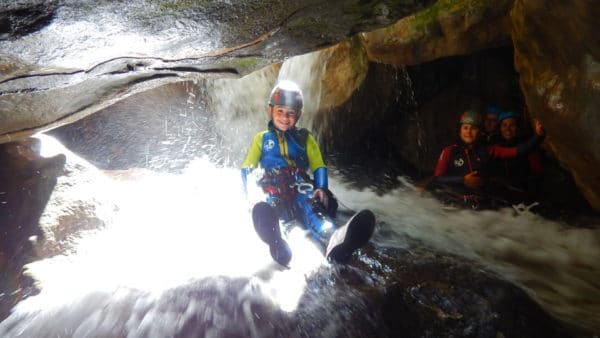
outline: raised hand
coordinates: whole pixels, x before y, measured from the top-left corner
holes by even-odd
[[[543,136],[545,135],[545,131],[543,127],[541,122],[537,119],[534,119],[533,123],[534,125],[534,132],[539,136]]]

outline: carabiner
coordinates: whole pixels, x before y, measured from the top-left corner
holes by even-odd
[[[314,186],[310,183],[304,182],[300,183],[297,183],[297,191],[301,194],[305,194],[309,193],[313,190]]]

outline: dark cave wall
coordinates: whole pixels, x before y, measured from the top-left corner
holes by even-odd
[[[548,135],[545,145],[553,155],[573,176],[579,188],[596,210],[600,210],[600,134],[598,130],[600,122],[600,41],[598,18],[600,14],[600,2],[593,0],[582,0],[573,2],[537,0],[520,0],[515,2],[511,11],[512,27],[512,36],[515,48],[515,66],[520,76],[520,83],[525,99],[533,117],[540,119],[545,125]]]
[[[432,172],[441,149],[455,140],[457,136],[457,118],[464,110],[470,108],[482,111],[486,106],[492,105],[522,113],[525,109],[518,84],[518,77],[512,65],[513,56],[511,47],[491,49],[465,56],[450,57],[414,66],[394,66],[375,63],[370,63],[366,78],[349,100],[342,105],[319,115],[315,126],[329,126],[322,130],[318,130],[325,152],[337,154],[350,154],[359,159],[368,158],[372,160],[392,158],[404,173],[415,175],[427,175]]]
[[[408,67],[408,72],[412,79],[418,114],[422,130],[425,155],[419,166],[424,172],[431,172],[443,147],[453,142],[457,137],[457,122],[460,115],[465,109],[475,109],[481,112],[488,106],[496,106],[502,109],[523,112],[524,108],[523,102],[518,85],[518,77],[512,65],[512,47],[504,47],[486,50],[469,55],[446,58],[415,66]],[[403,133],[406,137],[396,144],[405,145],[404,149],[400,148],[400,153],[406,153],[408,146],[415,142],[409,134]],[[394,135],[399,134],[394,132],[389,134]]]
[[[494,106],[522,114],[521,131],[525,136],[531,133],[530,116],[519,85],[519,76],[513,65],[514,56],[512,46],[484,50],[468,55],[444,58],[418,65],[405,67],[370,63],[364,80],[348,100],[340,106],[321,112],[315,122],[315,130],[325,153],[337,169],[361,181],[384,190],[393,185],[396,176],[407,176],[419,182],[431,175],[443,147],[453,143],[458,137],[458,118],[465,109],[475,109],[483,112],[486,107]],[[541,202],[557,213],[590,211],[590,205],[579,192],[570,173],[542,148],[545,172],[541,189]]]

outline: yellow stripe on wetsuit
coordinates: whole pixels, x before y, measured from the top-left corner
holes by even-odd
[[[296,166],[296,165],[295,161],[291,160],[289,157],[289,150],[287,140],[284,133],[277,131],[276,130],[276,135],[278,139],[279,143],[280,153],[282,156],[286,161],[289,166]]]

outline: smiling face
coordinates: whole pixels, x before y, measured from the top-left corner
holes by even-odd
[[[275,105],[273,106],[269,106],[269,115],[273,121],[276,128],[284,132],[294,127],[297,121],[299,116],[299,112],[286,106]]]
[[[479,129],[477,126],[470,124],[466,123],[462,123],[460,127],[460,132],[459,132],[461,140],[466,144],[469,145],[473,144],[477,139],[479,133]]]
[[[517,128],[518,130],[517,122],[515,118],[510,117],[502,120],[500,125],[500,129],[501,135],[503,139],[509,141],[515,138],[517,134]]]

